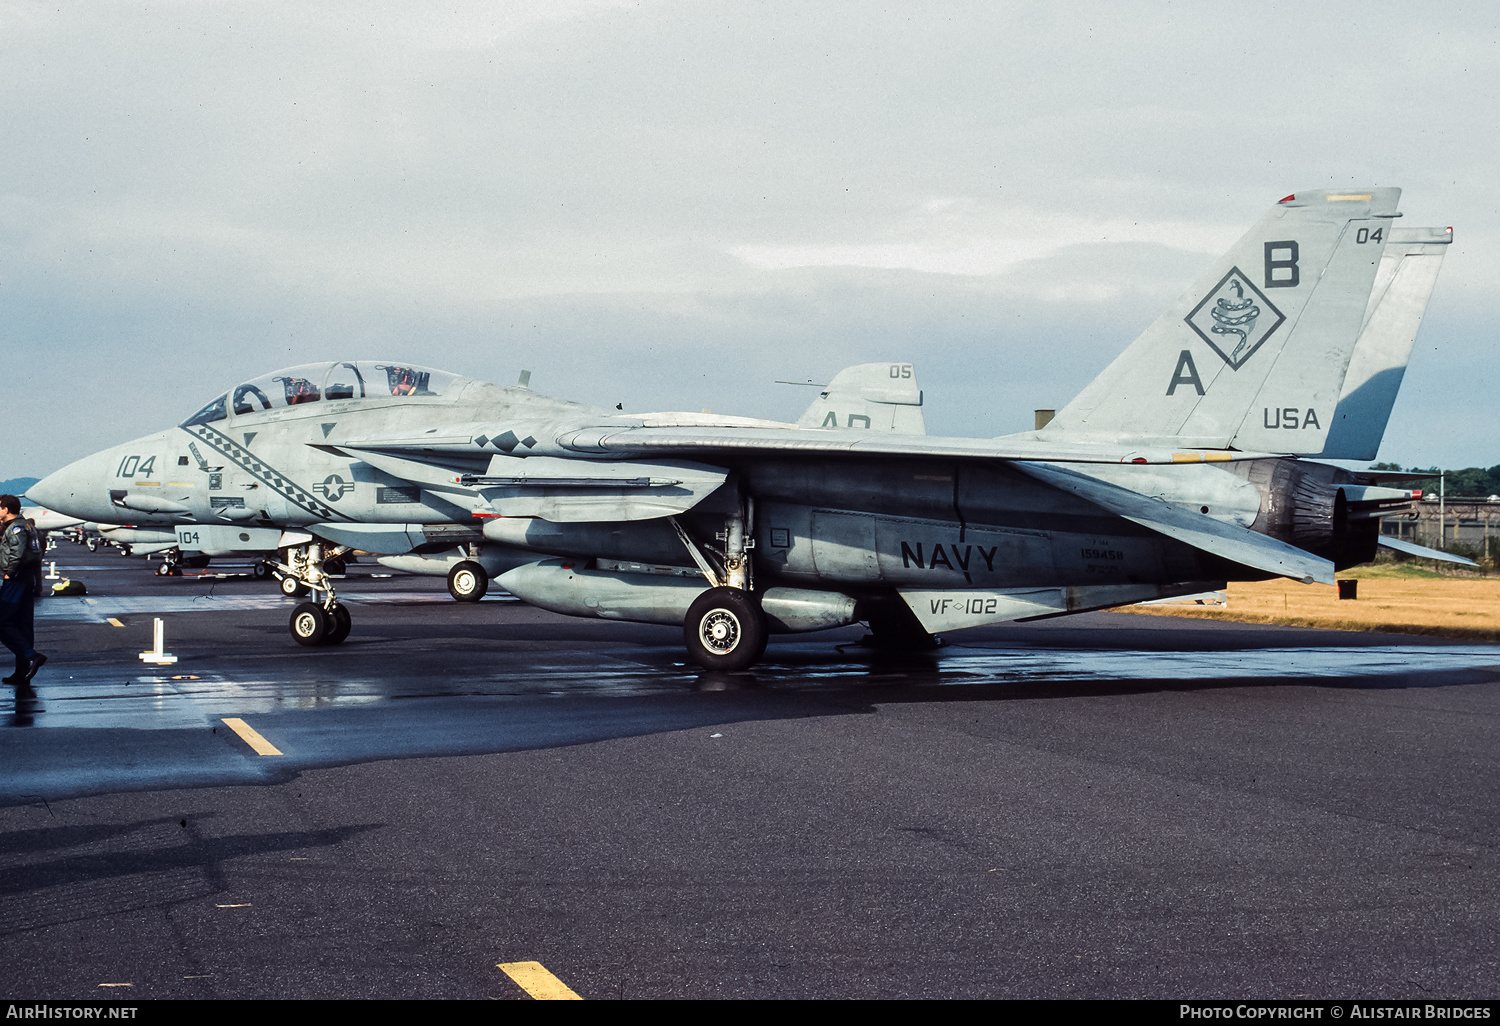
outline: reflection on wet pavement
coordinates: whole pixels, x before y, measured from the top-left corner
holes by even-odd
[[[1166,680],[1186,682],[1270,678],[1286,682],[1369,679],[1500,666],[1500,650],[1493,646],[1395,646],[1350,648],[1281,648],[1210,652],[1111,650],[946,648],[939,653],[895,659],[852,646],[833,651],[825,644],[807,642],[778,645],[771,652],[781,660],[764,662],[749,674],[705,674],[683,664],[675,650],[632,649],[632,659],[593,654],[529,655],[522,666],[451,665],[439,676],[415,677],[344,672],[332,679],[325,666],[277,665],[274,674],[182,669],[171,673],[129,668],[79,667],[49,679],[32,702],[15,703],[13,692],[5,692],[0,711],[30,712],[25,725],[169,729],[200,725],[224,716],[359,706],[389,701],[457,697],[620,697],[745,689],[798,690],[916,686]]]

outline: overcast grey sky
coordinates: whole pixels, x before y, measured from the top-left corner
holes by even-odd
[[[85,453],[176,422],[230,384],[281,366],[320,359],[402,358],[505,384],[529,368],[536,390],[631,411],[685,408],[792,419],[811,397],[774,379],[823,380],[856,361],[898,359],[916,363],[930,433],[987,436],[1030,427],[1032,408],[1062,406],[1279,197],[1301,188],[1401,185],[1405,225],[1455,225],[1455,236],[1380,458],[1452,466],[1500,463],[1493,326],[1500,303],[1496,188],[1500,18],[1493,5],[1132,3],[735,3],[566,0],[476,3],[0,3],[0,341],[7,431],[0,476],[42,475]]]

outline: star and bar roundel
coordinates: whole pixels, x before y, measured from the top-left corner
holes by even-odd
[[[1233,267],[1198,304],[1184,320],[1230,367],[1237,370],[1265,343],[1285,321],[1285,317],[1238,267]]]

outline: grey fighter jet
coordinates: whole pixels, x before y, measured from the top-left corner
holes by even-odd
[[[886,431],[840,416],[797,425],[705,414],[618,414],[406,364],[350,362],[292,368],[231,388],[175,428],[82,459],[30,489],[31,496],[67,514],[100,521],[121,507],[184,523],[234,523],[282,529],[286,575],[319,591],[292,613],[291,632],[304,645],[343,640],[351,623],[321,568],[346,547],[400,555],[488,545],[505,554],[501,584],[524,601],[573,615],[680,624],[691,660],[708,668],[741,669],[761,658],[768,635],[868,622],[877,643],[924,645],[940,630],[1059,615],[1221,587],[1228,580],[1282,576],[1331,584],[1335,570],[1373,557],[1380,517],[1403,509],[1414,493],[1305,457],[1342,456],[1377,445],[1432,282],[1403,272],[1447,240],[1431,234],[1392,243],[1399,189],[1300,192],[1284,198],[1181,299],[1043,429],[994,439],[927,437],[902,410],[920,404],[905,364],[888,364]]]
[[[207,566],[214,557],[239,557],[253,560],[253,576],[259,579],[270,577],[282,532],[277,529],[236,525],[187,523],[152,526],[96,524],[99,534],[107,543],[117,546],[124,555],[143,556],[162,555],[162,561],[156,572],[160,576],[180,576],[182,566],[198,568]]]

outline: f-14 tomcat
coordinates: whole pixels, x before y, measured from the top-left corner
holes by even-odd
[[[1392,476],[1350,472],[1305,457],[1374,459],[1451,230],[1395,228],[1397,188],[1288,195],[1049,424],[993,440],[925,436],[910,364],[867,365],[845,372],[797,424],[700,414],[620,414],[398,362],[346,362],[291,368],[230,388],[175,427],[82,459],[30,489],[32,498],[82,519],[119,520],[121,510],[174,523],[225,523],[282,528],[283,575],[319,596],[292,612],[291,633],[304,644],[342,641],[351,624],[322,567],[349,547],[406,558],[463,546],[453,574],[480,594],[491,572],[516,597],[565,614],[682,625],[690,659],[707,668],[742,669],[762,657],[768,635],[868,622],[877,642],[924,644],[939,630],[1073,613],[1222,587],[1225,581],[1281,576],[1331,584],[1335,570],[1371,559],[1379,542],[1378,517],[1405,509],[1417,493],[1389,485]]]

